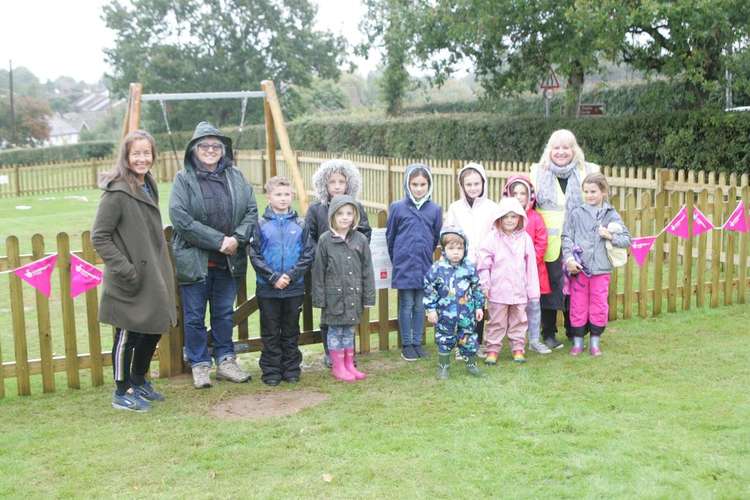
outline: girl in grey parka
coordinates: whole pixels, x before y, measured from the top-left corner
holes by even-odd
[[[583,338],[588,327],[590,334],[590,355],[595,356],[601,355],[600,340],[608,321],[608,290],[612,266],[608,257],[606,242],[611,241],[613,247],[626,248],[630,246],[630,235],[617,211],[605,201],[609,189],[605,176],[600,173],[593,173],[586,176],[582,183],[584,204],[571,210],[564,223],[562,235],[562,257],[565,268],[570,276],[570,321],[573,337],[573,346],[569,354],[576,356],[583,351]]]
[[[312,180],[313,187],[317,200],[308,207],[305,218],[305,224],[313,241],[317,246],[320,236],[329,229],[328,214],[330,203],[334,196],[341,195],[348,195],[356,200],[360,191],[361,181],[361,175],[357,167],[351,161],[340,159],[332,159],[323,162],[313,175]],[[359,221],[355,229],[363,234],[369,242],[372,230],[369,224],[367,214],[360,203],[356,202],[359,215]],[[327,325],[321,320],[320,331],[325,353],[324,363],[327,367],[331,367],[327,343]]]
[[[375,305],[374,275],[368,239],[356,229],[359,222],[359,211],[358,204],[351,196],[341,195],[333,198],[330,203],[328,213],[329,230],[323,233],[319,239],[312,271],[312,301],[314,306],[322,309],[320,321],[328,326],[327,342],[331,358],[334,378],[350,382],[365,378],[365,374],[357,370],[354,365],[354,326],[359,323],[361,313],[365,307]]]

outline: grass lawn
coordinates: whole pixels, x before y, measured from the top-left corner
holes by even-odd
[[[259,383],[255,354],[241,358],[255,377],[249,385],[219,383],[209,390],[195,391],[185,377],[155,383],[169,399],[147,414],[120,413],[109,408],[110,387],[61,390],[57,394],[0,399],[0,491],[3,497],[174,497],[453,498],[489,497],[750,498],[750,410],[748,340],[749,307],[736,306],[666,315],[657,319],[618,321],[609,328],[603,340],[604,356],[572,358],[561,350],[544,357],[532,355],[524,366],[512,365],[506,350],[500,364],[479,380],[467,377],[462,366],[453,366],[449,382],[434,380],[435,354],[430,342],[431,359],[407,364],[394,352],[361,356],[360,365],[371,377],[357,384],[336,383],[320,370],[306,370],[299,386],[268,388]],[[286,394],[299,395],[311,390],[328,395],[328,400],[291,416],[233,421],[220,420],[209,413],[214,405],[242,395]]]

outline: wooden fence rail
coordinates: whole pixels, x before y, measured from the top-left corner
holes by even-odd
[[[295,154],[309,195],[314,195],[310,181],[313,173],[323,161],[333,158],[349,159],[358,166],[363,177],[361,198],[365,206],[372,211],[387,209],[389,204],[403,196],[403,174],[405,165],[417,161],[425,163],[433,169],[434,181],[434,199],[444,207],[458,196],[456,174],[464,163],[457,160],[410,159],[300,151]],[[705,189],[720,188],[725,197],[732,187],[740,190],[750,184],[750,173],[736,173],[675,170],[646,167],[629,167],[603,166],[602,170],[609,180],[614,195],[635,194],[638,206],[644,193],[650,193],[653,200],[659,191],[678,192],[683,203],[687,193],[697,193]],[[98,174],[109,169],[113,163],[113,157],[64,163],[54,163],[32,166],[12,166],[0,167],[0,197],[13,197],[61,191],[96,188]],[[488,196],[498,199],[507,178],[518,173],[529,173],[531,162],[485,161],[484,165],[488,176]],[[237,161],[239,167],[253,186],[261,188],[270,173],[266,152],[262,150],[243,150],[238,152]],[[155,176],[162,182],[170,182],[182,165],[182,157],[177,157],[170,151],[162,151],[154,167]],[[281,154],[277,156],[278,173],[290,177]]]

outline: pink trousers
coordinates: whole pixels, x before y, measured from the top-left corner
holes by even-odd
[[[508,336],[512,351],[524,351],[525,343],[525,334],[527,327],[526,304],[514,304],[512,305],[489,302],[489,319],[486,324],[485,341],[486,351],[497,353],[501,350],[502,344],[502,340],[506,335]]]
[[[570,278],[570,324],[574,327],[585,327],[589,322],[593,325],[603,327],[607,325],[608,319],[608,293],[610,278],[610,274],[600,274],[589,277],[579,272],[576,276]]]

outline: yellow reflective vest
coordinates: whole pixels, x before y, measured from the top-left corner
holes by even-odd
[[[557,204],[560,209],[545,210],[536,208],[537,212],[542,216],[548,233],[548,243],[544,258],[545,262],[553,262],[559,257],[561,249],[561,239],[565,213],[565,195],[559,183],[555,183],[557,194]],[[579,177],[582,181],[586,175],[600,171],[600,167],[596,164],[587,162],[583,166],[578,164]],[[535,190],[538,194],[539,188],[537,177],[539,170],[539,164],[536,163],[531,166],[530,177]]]

